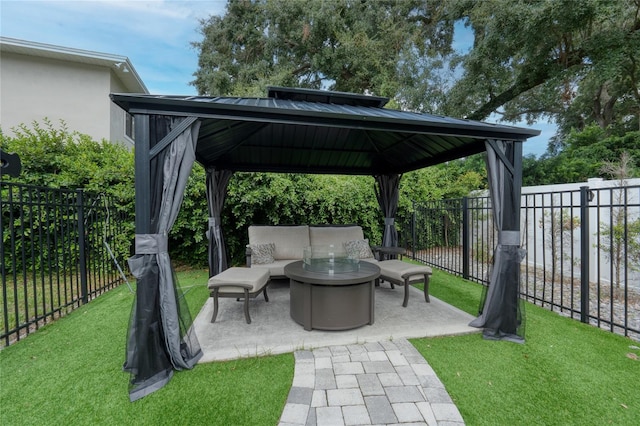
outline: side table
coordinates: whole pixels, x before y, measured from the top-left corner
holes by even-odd
[[[373,246],[372,249],[375,255],[376,259],[381,261],[383,260],[398,259],[402,259],[402,255],[406,254],[406,249],[402,247],[393,247]]]

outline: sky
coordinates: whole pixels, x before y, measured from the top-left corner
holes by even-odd
[[[195,87],[190,85],[198,65],[198,53],[190,44],[203,40],[200,31],[200,20],[215,15],[224,15],[226,0],[37,0],[0,0],[0,36],[128,57],[133,66],[151,94],[197,95]],[[530,126],[525,123],[517,123],[513,125],[541,130],[543,134],[524,143],[524,154],[541,155],[546,149],[548,140],[555,132],[554,125],[544,122],[540,122]],[[470,32],[456,31],[455,46],[461,50],[472,42]]]

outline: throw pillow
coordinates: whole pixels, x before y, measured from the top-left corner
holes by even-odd
[[[374,256],[370,248],[368,238],[363,240],[358,240],[348,241],[344,243],[345,249],[349,257],[361,259],[366,258],[373,258]]]
[[[273,263],[274,261],[273,253],[275,252],[275,243],[266,243],[264,244],[249,244],[249,248],[251,249],[251,264],[266,264]]]

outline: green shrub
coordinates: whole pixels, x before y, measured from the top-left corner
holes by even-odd
[[[22,244],[37,244],[43,253],[31,262],[29,255],[25,264],[17,257],[17,263],[10,267],[15,270],[28,270],[46,265],[53,267],[64,267],[58,262],[68,262],[62,251],[76,252],[78,236],[72,234],[76,231],[68,226],[77,211],[75,189],[84,190],[85,219],[88,235],[93,228],[105,226],[104,219],[96,219],[95,213],[99,211],[100,217],[105,218],[107,205],[109,216],[122,218],[120,233],[110,244],[117,257],[122,259],[128,256],[133,238],[134,196],[134,154],[123,146],[104,140],[97,142],[87,135],[69,131],[62,120],[57,128],[46,118],[43,123],[33,122],[31,127],[22,124],[13,129],[14,136],[9,136],[0,130],[0,145],[4,151],[18,154],[22,164],[22,173],[17,177],[2,176],[3,181],[32,185],[12,192],[12,201],[25,203],[29,208],[9,213],[3,206],[3,244],[9,247],[13,242],[15,251],[22,250]],[[58,193],[40,191],[36,186],[64,189]],[[2,199],[9,203],[9,192],[5,185],[2,189]],[[13,229],[22,236],[12,241],[9,232]]]
[[[381,244],[384,220],[375,196],[373,178],[369,176],[351,176],[257,173],[235,173],[231,179],[221,219],[231,264],[243,264],[248,226],[254,224],[359,224],[372,244]],[[15,136],[10,137],[0,132],[0,140],[3,151],[19,153],[23,166],[22,176],[11,180],[29,184],[61,188],[77,188],[111,197],[114,201],[114,213],[125,217],[125,228],[119,242],[119,256],[126,257],[128,245],[133,241],[135,204],[134,171],[134,154],[125,147],[105,141],[98,142],[83,134],[69,131],[63,121],[58,128],[45,119],[42,124],[35,121],[30,128],[23,124],[13,129]],[[170,237],[172,259],[191,266],[204,267],[207,262],[207,245],[206,234],[208,219],[205,170],[196,163],[189,178],[182,207]],[[449,171],[441,166],[407,173],[401,181],[398,221],[411,215],[412,200],[422,201],[432,200],[465,192],[478,186],[481,178],[462,167]]]

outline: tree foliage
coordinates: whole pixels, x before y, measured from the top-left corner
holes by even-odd
[[[374,178],[367,176],[318,175],[266,173],[235,173],[230,180],[222,216],[222,223],[228,250],[233,264],[243,264],[248,227],[253,224],[357,224],[363,227],[365,236],[374,244],[381,244],[384,219],[374,193]],[[172,256],[186,263],[204,266],[206,262],[206,246],[205,234],[208,214],[206,203],[204,170],[196,165],[189,180],[182,209],[172,231],[172,245],[181,247]],[[427,201],[455,195],[442,193],[442,179],[457,179],[460,195],[478,187],[479,178],[472,172],[460,172],[452,174],[446,169],[431,168],[405,174],[401,181],[398,218],[408,217],[412,207],[412,201]]]
[[[572,130],[565,139],[561,149],[556,150],[550,149],[540,159],[533,163],[532,167],[526,168],[528,163],[525,162],[524,184],[532,185],[577,182],[585,182],[588,178],[600,177],[605,178],[609,177],[603,169],[604,164],[619,161],[622,155],[627,155],[630,168],[630,177],[640,177],[637,163],[640,159],[640,131],[628,132],[622,136],[608,135],[606,131],[597,125],[593,124],[582,131]],[[528,169],[532,173],[527,173]]]
[[[41,187],[84,190],[85,219],[84,224],[88,248],[91,239],[105,231],[107,227],[104,216],[95,213],[100,210],[107,215],[122,221],[116,226],[120,233],[110,238],[110,249],[120,259],[128,255],[134,235],[133,219],[134,215],[134,164],[132,152],[122,145],[113,144],[106,140],[94,141],[90,136],[69,130],[62,120],[57,128],[46,118],[42,123],[33,122],[31,127],[22,124],[12,129],[14,136],[9,136],[0,131],[0,146],[4,151],[19,154],[22,166],[21,174],[16,178],[2,174],[2,181],[16,182]],[[9,202],[3,209],[3,244],[11,243],[18,252],[33,243],[40,248],[42,254],[36,257],[22,256],[13,257],[9,250],[5,251],[7,268],[14,268],[13,271],[34,267],[45,269],[55,267],[68,271],[69,267],[65,250],[73,247],[78,250],[79,236],[72,234],[78,230],[69,225],[77,210],[75,206],[76,199],[59,194],[46,191],[9,191],[2,186],[2,200]],[[34,208],[18,208],[9,215],[7,208],[15,200],[19,203],[29,204],[38,201]],[[93,253],[94,261],[112,262],[102,247]],[[22,237],[16,238],[10,236],[12,232],[22,233]]]
[[[224,16],[213,16],[201,21],[202,41],[194,43],[199,52],[199,66],[193,83],[202,95],[264,95],[266,85],[318,88],[374,94],[394,98],[393,106],[482,120],[497,113],[506,121],[553,119],[566,132],[595,123],[604,128],[614,125],[626,130],[638,126],[640,67],[640,0],[539,0],[451,0],[444,2],[433,0],[376,1],[340,0],[313,2],[298,0],[230,0]],[[454,48],[454,33],[462,22],[473,34],[473,46],[467,51]]]
[[[329,89],[394,97],[400,90],[402,80],[415,78],[401,71],[413,68],[419,59],[450,51],[453,32],[453,28],[443,16],[441,3],[434,0],[386,0],[372,1],[350,0],[328,1],[278,0],[229,0],[225,16],[212,16],[201,21],[202,41],[194,43],[199,52],[199,66],[193,83],[201,95],[265,95],[267,85]],[[422,73],[428,73],[428,69],[422,69]]]
[[[233,264],[243,264],[248,227],[253,224],[345,224],[356,223],[362,226],[367,236],[373,242],[380,243],[383,222],[373,189],[372,177],[267,173],[235,173],[230,180],[222,216],[223,229],[229,254]],[[192,264],[205,266],[207,244],[205,236],[208,212],[206,203],[204,170],[196,165],[189,181],[182,210],[171,233],[182,250],[175,252],[176,259]]]
[[[545,0],[539,1],[517,0],[503,0],[483,1],[462,0],[449,3],[456,19],[462,19],[474,34],[474,46],[468,53],[458,56],[454,63],[460,66],[463,74],[450,91],[449,110],[454,113],[468,111],[467,116],[472,119],[484,119],[493,113],[499,113],[507,122],[525,118],[531,121],[544,117],[557,121],[566,130],[576,127],[580,129],[594,122],[605,128],[614,122],[620,123],[637,116],[640,104],[638,81],[640,73],[637,63],[640,58],[640,3],[636,0]]]

